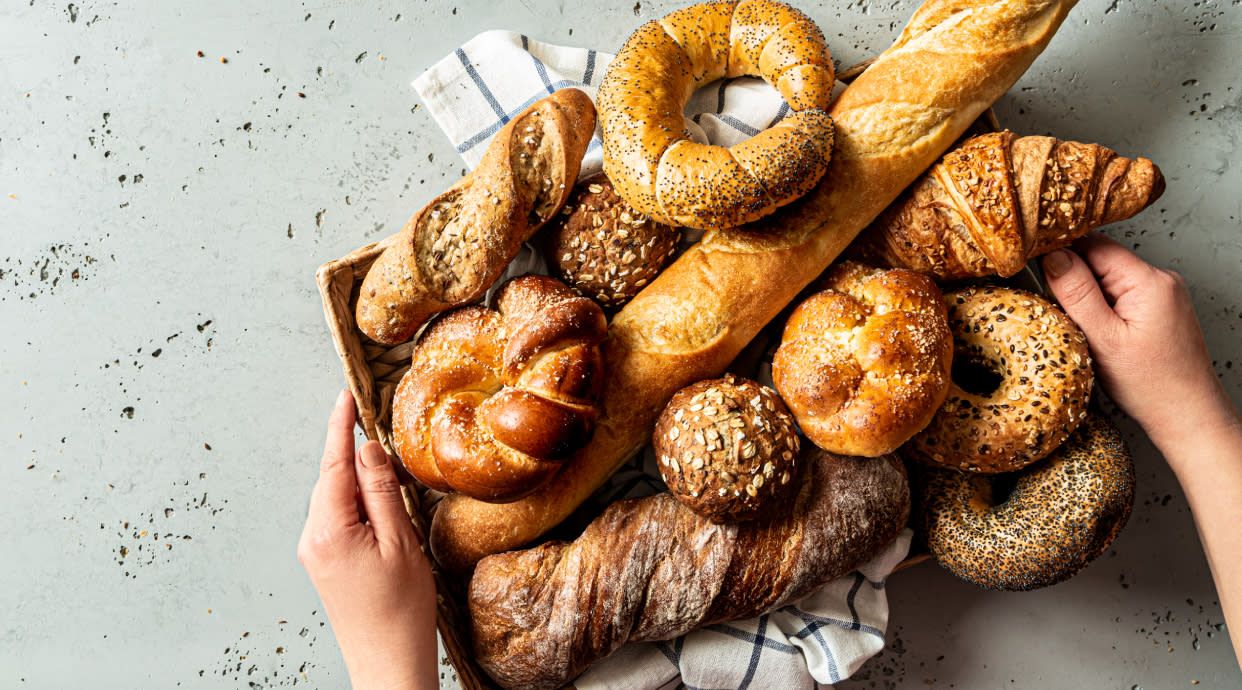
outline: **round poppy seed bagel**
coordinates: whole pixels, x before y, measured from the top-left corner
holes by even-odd
[[[1086,340],[1080,329],[1055,305],[1040,296],[1022,290],[993,286],[967,288],[945,296],[954,343],[953,382],[947,399],[928,426],[904,447],[904,452],[922,462],[969,471],[988,473],[1012,472],[1043,458],[1064,442],[1085,417],[1094,378]]]
[[[799,10],[774,0],[745,0],[741,2],[710,2],[693,5],[643,25],[629,37],[610,65],[597,97],[603,140],[604,169],[624,199],[637,210],[666,225],[708,229],[737,226],[769,214],[811,190],[827,170],[833,147],[833,123],[826,111],[835,79],[834,68],[821,30]],[[694,142],[687,133],[682,110],[694,91],[711,81],[740,76],[760,76],[776,88],[793,112],[775,125],[730,148]]]
[[[775,386],[793,412],[804,434],[819,447],[837,454],[874,457],[892,452],[929,424],[949,392],[953,343],[942,295],[929,276],[903,269],[878,269],[847,261],[831,270],[822,285],[827,288],[803,301],[790,316],[771,368]]]
[[[548,260],[555,275],[580,293],[594,299],[606,309],[620,308],[657,276],[679,245],[680,231],[652,220],[628,206],[605,175],[597,174],[578,183],[568,203],[553,221],[550,230]]]
[[[1013,475],[979,476],[941,468],[925,468],[920,485],[919,517],[930,549],[940,563],[958,577],[983,587],[1002,590],[1028,590],[1059,583],[1074,575],[1107,549],[1127,521],[1134,500],[1135,476],[1133,460],[1118,430],[1103,417],[1091,415],[1067,442],[1045,460]],[[1007,497],[997,496],[996,485],[1009,478],[1014,482]]]
[[[701,381],[676,392],[658,419],[652,438],[660,472],[672,495],[695,512],[715,522],[737,522],[761,517],[797,494],[799,440],[791,417],[776,392],[755,382],[729,375],[723,378]]]
[[[593,433],[603,372],[600,348],[606,334],[606,318],[598,305],[548,276],[525,275],[509,281],[498,291],[496,311],[476,304],[451,311],[430,326],[414,347],[409,371],[402,377],[393,399],[394,447],[407,470],[426,486],[443,492],[456,491],[480,500],[498,502],[512,501],[534,490],[561,468],[572,452],[586,443]]]

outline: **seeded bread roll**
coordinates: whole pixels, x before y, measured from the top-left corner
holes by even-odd
[[[602,173],[579,182],[566,206],[552,223],[549,252],[549,259],[554,274],[582,294],[592,298],[607,309],[620,308],[656,277],[676,249],[681,234],[677,229],[654,221],[632,208],[616,193],[610,180]]]
[[[716,522],[733,522],[753,519],[776,511],[795,491],[799,467],[798,460],[799,442],[790,413],[774,391],[755,382],[730,376],[719,379],[701,381],[676,393],[657,421],[653,440],[661,475],[675,497],[697,513]]]

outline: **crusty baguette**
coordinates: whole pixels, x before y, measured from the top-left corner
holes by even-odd
[[[435,555],[446,568],[465,571],[484,556],[524,545],[562,520],[648,440],[657,413],[676,390],[700,379],[718,375],[768,321],[836,258],[843,248],[1011,86],[1045,47],[1075,0],[928,0],[892,46],[837,99],[830,112],[837,124],[837,151],[825,179],[808,196],[754,225],[709,233],[669,267],[613,319],[605,346],[606,379],[599,425],[591,443],[540,490],[517,502],[498,506],[451,495],[438,505],[430,540]]]
[[[375,262],[364,279],[357,303],[356,318],[360,330],[378,343],[394,345],[408,341],[433,314],[478,300],[499,277],[525,241],[562,208],[573,186],[595,126],[595,111],[589,97],[578,89],[563,89],[539,100],[513,118],[495,136],[477,167],[413,216],[392,245]]]
[[[553,542],[525,551],[494,555],[481,561],[470,583],[469,602],[476,660],[505,688],[558,688],[628,641],[667,640],[709,624],[752,617],[796,601],[867,560],[895,538],[908,519],[910,496],[903,466],[893,455],[870,459],[836,456],[814,449],[803,456],[807,476],[786,515],[759,522],[720,524],[698,515],[667,493],[613,504],[572,543]]]

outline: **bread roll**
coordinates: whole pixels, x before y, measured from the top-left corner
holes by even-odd
[[[837,124],[837,153],[823,181],[811,194],[755,225],[708,233],[614,317],[605,346],[606,379],[596,435],[574,460],[534,494],[513,503],[498,506],[452,495],[438,505],[430,539],[435,555],[447,569],[466,570],[484,556],[524,545],[561,521],[646,442],[659,411],[675,391],[695,381],[718,375],[767,322],[831,263],[841,250],[1011,86],[1044,48],[1073,5],[1073,0],[928,0],[892,46],[837,99],[830,111]]]

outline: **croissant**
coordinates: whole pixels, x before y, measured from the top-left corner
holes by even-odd
[[[1008,130],[972,137],[948,153],[903,193],[857,240],[851,254],[863,261],[923,271],[944,280],[993,275],[1009,276],[1018,272],[1029,259],[1065,246],[1097,227],[1132,217],[1160,198],[1166,185],[1158,167],[1146,158],[1126,158],[1101,145],[1065,141],[1043,136],[1018,136]]]

